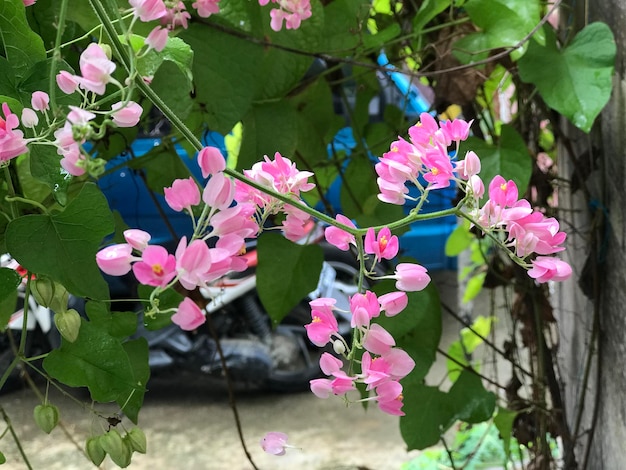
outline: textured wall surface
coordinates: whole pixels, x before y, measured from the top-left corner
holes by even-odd
[[[573,133],[573,146],[579,154],[579,162],[585,163],[584,178],[591,200],[591,206],[580,191],[562,193],[565,206],[562,217],[574,224],[570,230],[568,256],[579,276],[583,274],[583,266],[590,252],[599,263],[597,269],[600,275],[597,291],[600,297],[595,302],[583,295],[575,281],[560,288],[558,295],[561,333],[560,357],[565,379],[566,399],[572,431],[576,423],[575,409],[584,400],[584,411],[579,429],[578,464],[583,462],[595,407],[597,404],[597,420],[587,469],[624,469],[624,453],[626,442],[626,165],[626,69],[625,65],[626,27],[626,3],[622,0],[597,0],[589,3],[589,11],[584,10],[584,2],[573,2],[577,29],[587,22],[604,21],[610,26],[616,38],[617,54],[612,97],[601,116],[599,129],[591,137]],[[594,311],[599,315],[600,331],[599,356],[595,355],[586,388],[584,387],[585,367],[593,325]],[[565,177],[573,173],[573,164],[564,157],[560,162]],[[584,155],[593,146],[602,150]],[[604,229],[597,224],[602,218],[607,221]],[[587,285],[593,291],[593,283],[583,275]],[[597,357],[601,365],[597,369]]]

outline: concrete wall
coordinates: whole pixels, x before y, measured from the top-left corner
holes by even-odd
[[[582,191],[562,191],[560,195],[563,206],[562,219],[573,222],[569,238],[568,257],[578,275],[593,292],[593,277],[584,276],[583,267],[589,254],[599,262],[592,271],[598,272],[597,296],[595,300],[583,295],[576,280],[558,289],[559,325],[561,330],[560,361],[565,380],[566,400],[572,431],[576,422],[576,409],[584,395],[584,410],[579,431],[578,463],[582,465],[588,445],[588,438],[594,425],[593,414],[597,404],[595,430],[589,453],[588,469],[626,469],[626,220],[626,116],[626,3],[622,0],[597,0],[589,2],[571,2],[573,14],[565,19],[565,23],[579,30],[586,22],[605,21],[615,34],[618,51],[614,79],[614,90],[610,101],[601,116],[598,128],[589,137],[572,131],[572,146],[578,155],[592,207]],[[597,348],[586,391],[583,385],[586,359],[590,351],[590,342],[595,311],[599,316],[600,331],[599,352]],[[574,164],[565,157],[558,161],[565,177],[570,177],[574,169]],[[602,218],[608,223],[603,227],[598,224]],[[594,146],[600,150],[586,154]]]

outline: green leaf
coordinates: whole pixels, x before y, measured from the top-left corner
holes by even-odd
[[[299,245],[286,239],[282,235],[271,233],[265,233],[258,240],[257,290],[261,301],[273,322],[277,324],[311,292],[316,289],[321,271],[323,260],[323,249],[317,245]]]
[[[512,427],[518,412],[505,409],[505,408],[498,407],[498,411],[493,421],[500,434],[500,438],[502,439],[503,447],[507,460],[510,455],[511,448],[510,444],[512,435]]]
[[[330,53],[342,53],[355,48],[360,44],[363,39],[363,31],[366,31],[365,22],[368,16],[371,5],[369,1],[363,0],[335,0],[325,4],[324,11],[324,22],[323,27],[319,33],[324,42],[321,46],[324,50]]]
[[[117,338],[124,339],[134,334],[137,328],[137,314],[133,312],[110,312],[104,303],[91,301],[86,304],[86,312],[89,318],[92,323],[105,331],[112,336]]]
[[[2,267],[0,270],[0,330],[3,330],[7,324],[11,316],[14,312],[17,298],[17,289],[23,279],[13,269]]]
[[[456,381],[463,369],[462,365],[469,366],[468,355],[471,355],[476,349],[480,345],[484,342],[482,338],[488,337],[493,319],[493,317],[478,316],[472,325],[472,328],[465,327],[461,329],[460,334],[461,338],[451,344],[448,350],[447,369],[449,378],[452,382]],[[475,363],[471,365],[475,370],[479,371],[479,364]]]
[[[47,145],[30,145],[30,172],[33,178],[46,184],[52,193],[54,198],[61,206],[65,206],[67,202],[67,192],[71,179],[64,171],[60,165],[60,157],[55,147]]]
[[[243,119],[243,135],[237,165],[239,169],[249,168],[266,155],[273,159],[275,152],[279,152],[284,156],[293,160],[293,155],[297,141],[295,137],[298,131],[298,123],[295,111],[285,100],[279,102],[253,106]]]
[[[453,257],[458,255],[470,246],[475,237],[469,230],[470,228],[470,222],[464,219],[463,219],[449,235],[445,245],[445,255],[449,257]]]
[[[496,400],[496,395],[492,392],[486,390],[483,385],[482,380],[478,375],[468,370],[464,370],[452,387],[449,392],[449,397],[455,410],[453,417],[445,428],[449,428],[457,419],[472,424],[474,424],[488,420],[493,416]]]
[[[546,45],[542,46],[532,41],[527,53],[519,62],[520,78],[525,82],[534,84],[537,88],[547,105],[565,116],[577,127],[585,132],[589,132],[596,118],[608,101],[611,95],[616,49],[615,39],[609,27],[604,23],[597,22],[590,24],[578,32],[571,44],[560,51],[557,47],[555,35],[550,29],[546,29],[547,33]]]
[[[13,220],[7,225],[6,238],[7,249],[23,267],[34,273],[45,274],[58,281],[76,296],[103,299],[108,299],[108,286],[100,273],[95,261],[95,256],[104,237],[113,231],[113,219],[105,197],[94,184],[85,184],[78,195],[69,203],[63,212],[38,215],[26,215]]]
[[[46,58],[46,52],[41,38],[31,30],[26,19],[25,10],[22,0],[5,0],[0,3],[0,45],[2,48],[2,54],[8,61],[13,69],[17,78],[24,76],[27,70],[35,63]]]
[[[169,37],[165,48],[160,52],[156,52],[153,48],[144,56],[137,61],[137,71],[141,76],[154,77],[161,66],[167,64],[174,66],[180,71],[180,74],[176,74],[179,81],[179,87],[181,82],[186,82],[183,89],[190,89],[193,81],[192,66],[193,62],[194,52],[188,44],[180,38],[174,37]],[[144,42],[143,38],[134,35],[142,47]]]
[[[190,45],[197,57],[202,57],[202,60],[195,60],[192,69],[197,101],[205,106],[207,127],[225,135],[246,113],[250,107],[258,86],[258,72],[263,56],[263,48],[249,41],[232,36],[217,29],[208,27],[193,22],[186,31],[180,32],[179,37]]]
[[[146,370],[148,366],[147,357],[148,353],[147,342],[143,338],[124,344],[96,325],[83,319],[77,340],[72,343],[63,340],[60,348],[54,350],[44,359],[43,366],[50,375],[66,385],[73,387],[88,387],[93,400],[104,403],[115,401],[133,422],[137,422],[137,412],[143,398],[147,381]]]
[[[425,25],[433,19],[440,13],[450,6],[452,0],[425,0],[421,5],[413,20],[413,31],[419,32],[423,29]]]
[[[466,286],[462,301],[464,304],[472,300],[479,294],[482,289],[486,276],[486,272],[480,272],[470,278]]]
[[[157,71],[152,81],[151,87],[174,113],[183,120],[190,114],[192,108],[191,87],[191,83],[186,81],[183,71],[174,64],[170,62],[164,62]]]
[[[507,180],[512,179],[517,185],[520,197],[524,194],[528,185],[532,171],[532,160],[528,152],[527,146],[522,138],[511,125],[502,125],[501,135],[497,145],[491,145],[480,139],[470,136],[465,145],[476,153],[481,161],[481,171],[480,175],[487,188],[493,177],[499,174]]]
[[[470,0],[465,4],[465,8],[472,20],[481,31],[470,34],[455,42],[453,48],[454,55],[463,63],[468,63],[486,58],[490,50],[514,46],[521,42],[536,26],[540,19],[542,5],[539,0]],[[543,41],[543,34],[541,30],[534,34],[539,41]],[[522,48],[528,47],[525,44]],[[517,54],[521,53],[518,49]]]

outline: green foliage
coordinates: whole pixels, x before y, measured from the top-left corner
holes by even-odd
[[[613,74],[616,50],[615,40],[612,32],[606,24],[598,22],[588,25],[577,33],[573,41],[562,49],[558,49],[555,34],[546,28],[546,46],[531,42],[527,53],[519,62],[520,77],[526,82],[533,83],[538,89],[546,103],[552,108],[564,115],[577,127],[585,132],[589,132],[596,118],[610,98],[612,87],[611,78]]]
[[[515,46],[522,42],[535,27],[540,19],[541,5],[540,0],[470,0],[464,6],[473,22],[480,28],[480,32],[472,33],[454,43],[454,54],[463,64],[485,59],[488,55],[489,51],[495,49]],[[541,33],[536,33],[533,37],[539,41],[543,40]],[[524,43],[522,49],[526,48],[528,44]],[[521,53],[518,49],[517,54]]]
[[[100,325],[83,319],[77,339],[71,343],[63,340],[60,348],[52,351],[45,359],[43,365],[46,371],[54,378],[71,387],[88,387],[93,400],[104,403],[115,401],[129,418],[136,423],[143,400],[149,375],[147,342],[144,338],[123,342],[102,329]]]
[[[6,236],[7,248],[21,265],[32,272],[45,274],[64,285],[70,292],[78,296],[99,299],[108,299],[108,287],[101,275],[95,261],[95,256],[103,237],[113,232],[113,219],[104,195],[92,184],[86,184],[62,212],[26,215],[13,220],[7,225]]]
[[[444,392],[435,387],[424,385],[423,382],[410,374],[403,383],[404,387],[404,406],[403,411],[407,414],[400,419],[400,430],[409,450],[416,449],[422,449],[435,444],[439,441],[440,435],[452,426],[458,419],[470,423],[478,423],[490,419],[494,411],[496,398],[495,394],[484,389],[481,379],[474,373],[465,369],[448,392]]]
[[[320,246],[314,245],[298,245],[287,240],[279,234],[267,233],[259,238],[258,245],[257,290],[260,300],[275,325],[279,322],[311,292],[316,289],[321,271],[323,259],[323,252]]]
[[[22,0],[5,0],[0,5],[0,23],[2,56],[6,58],[16,78],[21,78],[25,76],[28,70],[37,62],[46,58],[46,52],[41,38],[31,30],[26,19],[25,10]]]
[[[460,332],[460,339],[451,343],[447,351],[448,357],[446,364],[450,381],[455,382],[462,371],[464,366],[471,366],[475,371],[480,371],[480,364],[475,361],[471,365],[469,359],[479,345],[483,344],[483,338],[488,337],[494,319],[491,317],[478,316],[473,323],[470,328],[466,327],[462,328]]]

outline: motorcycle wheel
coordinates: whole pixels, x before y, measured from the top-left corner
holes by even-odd
[[[307,337],[304,325],[311,322],[311,315],[308,299],[304,299],[283,321],[275,330],[273,334],[272,356],[275,364],[266,383],[268,389],[280,392],[295,392],[309,389],[309,380],[323,376],[319,366],[319,359],[324,351],[333,352],[330,347],[320,348],[312,344]],[[336,278],[333,288],[338,308],[348,311],[349,303],[349,297],[357,293],[359,269],[357,261],[351,253],[341,251],[329,245],[323,245],[326,262],[330,264],[336,271]],[[341,315],[336,313],[340,332],[349,342],[352,329],[350,325],[350,314]]]

